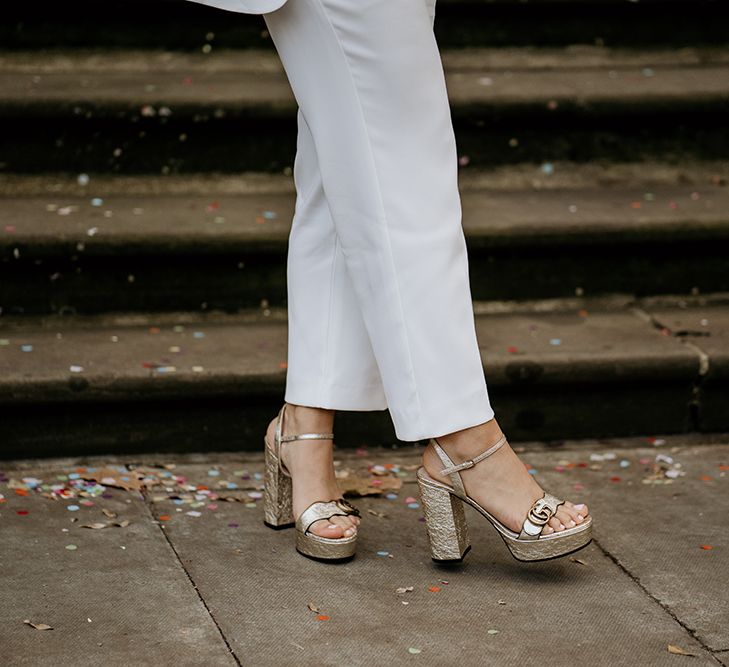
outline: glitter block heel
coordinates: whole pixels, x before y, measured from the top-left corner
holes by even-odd
[[[264,523],[271,528],[280,529],[294,526],[292,495],[292,478],[284,474],[279,457],[280,449],[270,443],[264,437],[265,457],[264,484]]]
[[[439,561],[461,561],[470,548],[470,543],[463,505],[461,500],[446,490],[430,483],[418,471],[417,478],[424,513],[426,520],[426,527],[431,548],[432,559]]]

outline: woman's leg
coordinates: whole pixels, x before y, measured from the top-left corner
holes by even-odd
[[[298,127],[297,149],[293,170],[297,196],[289,243],[287,274],[288,298],[288,364],[285,400],[289,404],[284,429],[286,434],[309,432],[328,433],[333,431],[334,409],[386,409],[386,404],[378,369],[347,271],[323,189],[316,151],[309,128],[300,110],[297,115]],[[311,502],[341,497],[334,474],[332,440],[284,442],[282,454],[287,468],[292,472],[294,513],[297,517]],[[337,516],[330,523],[320,520],[310,529],[321,536],[335,538],[348,534],[360,521],[355,517]],[[269,426],[269,439],[273,439],[275,420]]]
[[[289,243],[288,268],[289,354],[285,399],[288,404],[286,432],[329,432],[333,430],[334,409],[386,409],[386,401],[380,375],[352,284],[348,274],[325,194],[314,141],[300,108],[297,114],[297,146],[293,172],[297,196]],[[287,465],[294,473],[294,513],[298,516],[306,506],[318,499],[336,497],[339,493],[333,471],[332,442],[298,442],[294,448],[284,444]],[[336,517],[333,526],[320,522],[311,529],[322,536],[339,537],[360,522],[352,517]],[[425,0],[433,24],[435,0]],[[310,407],[324,405],[330,409]],[[273,437],[274,421],[269,436]]]

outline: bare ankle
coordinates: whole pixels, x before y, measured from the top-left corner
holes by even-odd
[[[335,413],[335,411],[330,409],[318,408],[287,403],[284,429],[288,434],[303,432],[317,432],[328,433],[332,432]]]
[[[437,438],[439,444],[450,453],[464,458],[468,458],[493,444],[501,437],[503,433],[495,417],[484,423],[465,429],[441,436]]]

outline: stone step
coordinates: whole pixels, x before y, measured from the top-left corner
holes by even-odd
[[[285,306],[287,240],[295,202],[293,180],[288,176],[243,173],[234,176],[210,175],[154,177],[91,176],[88,181],[53,175],[38,177],[7,176],[0,178],[0,201],[4,221],[0,229],[0,312],[7,314],[89,314],[109,311],[236,310],[260,305]],[[551,163],[485,172],[465,168],[460,175],[463,222],[469,248],[472,291],[476,300],[549,298],[621,292],[639,296],[652,294],[729,291],[729,210],[729,163],[684,164],[680,167]]]
[[[435,32],[440,44],[445,47],[534,45],[549,46],[583,43],[619,46],[727,44],[725,27],[729,13],[726,3],[719,0],[642,0],[638,2],[614,0],[437,0]],[[92,0],[79,0],[62,4],[41,0],[30,6],[12,2],[4,10],[4,20],[0,28],[0,42],[7,48],[77,47],[199,49],[206,44],[223,48],[271,47],[262,17],[230,13],[183,0],[109,0],[103,3]]]
[[[276,52],[257,50],[220,50],[207,55],[149,51],[111,52],[106,51],[4,52],[0,57],[0,118],[5,130],[0,141],[0,167],[4,172],[35,173],[48,171],[126,173],[237,172],[243,170],[281,171],[292,168],[296,133],[295,102]],[[493,167],[502,164],[564,160],[583,162],[598,160],[632,161],[661,160],[676,164],[689,159],[728,159],[729,129],[725,121],[729,103],[729,47],[642,51],[575,46],[562,49],[469,49],[442,53],[461,161],[472,166]]]
[[[286,369],[286,322],[283,310],[229,314],[162,313],[64,317],[4,318],[0,345],[0,404],[4,435],[0,456],[9,457],[131,451],[257,449],[263,429],[282,399]],[[502,425],[513,440],[642,435],[729,429],[729,294],[699,299],[582,299],[524,304],[475,302],[478,335],[491,399]],[[342,413],[338,428],[339,443],[348,447],[363,442],[394,442],[394,435],[386,412]]]

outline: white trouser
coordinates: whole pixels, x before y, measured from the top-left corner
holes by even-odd
[[[397,437],[409,441],[434,437],[486,422],[493,417],[475,331],[465,240],[462,227],[456,147],[442,63],[433,30],[435,0],[288,0],[281,8],[263,15],[298,104],[298,134],[294,173],[297,196],[288,254],[289,343],[285,401],[295,404],[341,410],[390,410]]]

